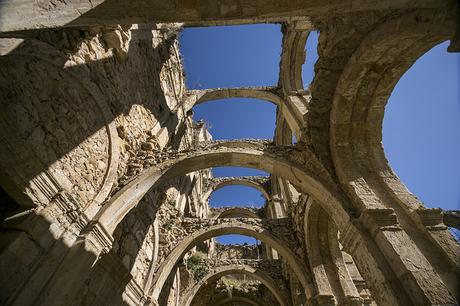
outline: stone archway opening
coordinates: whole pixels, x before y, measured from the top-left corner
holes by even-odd
[[[208,255],[212,258],[227,259],[232,259],[230,258],[239,259],[262,259],[265,254],[261,244],[259,240],[251,236],[236,234],[225,234],[213,238],[214,242],[214,249],[210,250]]]
[[[260,206],[271,199],[271,194],[270,177],[263,172],[248,169],[231,167],[221,167],[219,168],[214,168],[213,172],[216,176],[207,180],[206,185],[207,190],[205,192],[203,196],[203,201],[207,201],[212,204],[221,204],[219,206],[239,204],[256,204]],[[241,170],[251,174],[264,174],[262,175],[241,175]],[[241,203],[239,199],[244,200],[245,201]]]
[[[444,294],[452,299],[450,291],[455,293],[456,276],[452,269],[459,260],[450,254],[458,252],[458,246],[452,243],[438,243],[434,233],[429,230],[432,224],[439,224],[443,229],[441,210],[426,210],[424,206],[407,188],[393,172],[385,156],[381,142],[384,110],[392,91],[400,78],[421,56],[434,46],[452,37],[454,32],[450,26],[456,21],[450,16],[439,17],[429,12],[409,14],[403,18],[391,21],[378,27],[361,41],[345,67],[335,90],[330,119],[329,142],[332,160],[339,179],[345,187],[347,192],[358,199],[358,209],[363,212],[367,209],[381,212],[381,216],[395,214],[399,217],[391,222],[396,226],[401,226],[405,233],[400,244],[405,246],[405,250],[415,250],[413,257],[423,258],[429,268],[423,271],[434,276],[422,278],[414,277],[412,281],[415,287],[420,286],[428,279],[435,279]],[[407,292],[407,297],[420,304],[420,295],[413,292]],[[452,236],[445,230],[437,234],[446,241],[453,241]],[[400,267],[410,272],[411,268],[398,258],[397,262]],[[387,257],[395,256],[382,248]],[[419,18],[424,18],[430,23],[421,23]],[[425,297],[435,300],[436,296]],[[355,257],[357,261],[361,258]]]
[[[152,288],[149,295],[154,299],[158,299],[164,287],[165,282],[168,278],[176,265],[192,247],[201,242],[217,236],[228,234],[238,234],[253,237],[265,243],[277,251],[290,267],[303,287],[307,297],[311,298],[313,295],[313,290],[309,274],[301,262],[300,258],[292,251],[293,247],[286,244],[286,240],[270,233],[268,230],[261,227],[252,221],[238,220],[228,222],[221,222],[213,223],[202,228],[196,230],[184,237],[170,253],[158,269],[154,279]]]
[[[211,270],[198,282],[191,288],[188,291],[185,295],[183,301],[184,306],[196,305],[196,297],[200,290],[207,284],[217,280],[226,276],[230,276],[237,277],[241,275],[247,277],[263,284],[275,298],[278,305],[281,306],[289,305],[288,300],[282,286],[280,286],[278,278],[275,280],[269,273],[269,271],[265,271],[262,269],[246,264],[239,264],[235,264],[217,267]]]
[[[446,41],[433,47],[419,58],[401,77],[392,92],[385,109],[385,114],[383,122],[383,143],[385,154],[391,167],[408,189],[430,208],[442,207],[447,210],[456,210],[460,201],[460,187],[458,183],[460,179],[460,162],[458,158],[460,151],[460,140],[457,136],[460,129],[460,92],[458,88],[460,81],[460,54],[446,52],[450,42]],[[426,124],[430,122],[436,122],[436,124]]]
[[[225,235],[222,235],[214,238],[216,242],[220,245],[225,246],[225,245],[229,246],[234,245],[245,245],[250,246],[254,248],[256,248],[258,244],[258,240],[253,237],[244,235],[234,234],[229,234]],[[258,252],[257,249],[256,252]]]

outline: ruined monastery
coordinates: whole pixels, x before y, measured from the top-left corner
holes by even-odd
[[[292,306],[373,305],[388,306],[458,305],[460,301],[460,247],[448,228],[460,228],[459,214],[426,207],[406,188],[389,166],[382,147],[382,122],[387,101],[399,79],[426,51],[443,42],[450,41],[447,52],[460,52],[459,1],[453,0],[5,0],[0,1],[0,305]],[[217,88],[188,90],[177,36],[186,27],[280,23],[283,35],[278,84],[270,87]],[[257,98],[276,105],[276,126],[274,139],[214,140],[204,123],[191,120],[195,105],[233,97]],[[211,208],[208,199],[213,192],[228,185],[245,185],[261,191],[266,203],[261,209],[239,207]],[[302,84],[302,66],[306,59],[305,43],[312,30],[320,33],[314,79],[309,87]],[[233,166],[261,169],[270,176],[212,177],[212,167]],[[229,233],[254,237],[261,242],[255,245],[218,244],[215,238]]]

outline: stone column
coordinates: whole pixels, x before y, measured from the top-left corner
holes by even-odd
[[[11,230],[2,235],[2,239],[7,239],[8,243],[0,255],[1,269],[8,279],[6,286],[2,286],[2,301],[12,305],[27,305],[36,304],[43,292],[45,287],[65,258],[71,247],[75,243],[78,234],[86,223],[86,219],[75,205],[75,201],[64,191],[58,191],[52,196],[51,200],[45,208],[38,207],[11,217],[5,220],[3,227]]]
[[[341,242],[345,251],[352,254],[357,264],[365,275],[375,299],[379,303],[386,305],[419,305],[456,304],[455,300],[450,293],[430,264],[407,234],[402,230],[392,209],[370,209],[363,212],[358,220],[354,220],[347,228],[341,231]],[[366,234],[363,230],[365,227],[370,235]],[[378,277],[383,274],[385,279]]]
[[[54,274],[52,279],[43,292],[38,302],[41,305],[63,305],[71,301],[78,290],[88,278],[95,263],[102,254],[110,250],[112,243],[112,237],[97,223],[88,225],[86,230],[71,247],[58,269]]]

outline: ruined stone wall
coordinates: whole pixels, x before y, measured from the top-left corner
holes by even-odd
[[[18,223],[3,224],[1,257],[2,263],[2,275],[8,275],[8,286],[2,286],[0,301],[11,298],[32,275],[36,266],[42,266],[48,251],[55,246],[61,235],[70,230],[76,235],[97,212],[105,201],[148,164],[138,164],[137,159],[147,157],[147,152],[155,160],[161,159],[166,146],[178,149],[188,148],[194,139],[190,121],[179,108],[184,87],[182,71],[174,27],[160,27],[152,25],[130,27],[120,26],[100,28],[47,30],[23,33],[19,39],[3,39],[0,60],[0,167],[2,171],[0,183],[4,189],[19,205],[32,207],[33,211]],[[121,223],[114,234],[114,245],[110,255],[122,264],[137,282],[142,284],[147,278],[155,253],[154,223],[156,210],[165,200],[156,192],[148,194],[139,204],[138,208]],[[120,279],[113,276],[105,261],[100,261],[90,278],[106,282],[119,283]],[[88,285],[81,292],[96,299],[98,287]],[[181,185],[175,182],[166,197],[177,198]],[[20,250],[28,249],[27,255]],[[65,246],[60,252],[65,255]]]
[[[303,256],[302,249],[300,248],[292,230],[292,225],[290,220],[286,218],[282,219],[262,219],[240,218],[235,219],[242,224],[250,228],[259,229],[263,229],[284,242],[292,251],[301,256]],[[191,235],[194,236],[199,232],[201,232],[205,229],[214,226],[231,227],[235,221],[231,219],[204,219],[184,218],[180,221],[178,221],[178,234],[180,234],[179,238],[177,242]],[[176,245],[172,244],[169,246],[171,250]]]
[[[110,253],[115,255],[119,268],[126,271],[130,278],[145,292],[149,289],[149,285],[155,273],[155,269],[161,264],[167,255],[164,251],[165,247],[177,239],[174,233],[174,224],[185,214],[184,210],[193,211],[190,207],[194,203],[193,194],[201,194],[201,185],[195,182],[201,180],[202,175],[209,171],[199,171],[183,177],[179,177],[168,181],[158,188],[150,191],[145,195],[133,211],[124,218],[115,231],[113,247]],[[172,302],[167,305],[174,305],[175,298],[179,293],[181,282],[178,278],[182,275],[178,272],[178,277],[171,280],[171,288],[169,298]],[[185,149],[190,143],[194,131],[189,128],[190,133],[184,134],[178,145],[180,149]],[[84,288],[87,292],[82,291],[82,295],[88,295],[88,292],[93,292],[98,286],[92,284]],[[178,206],[180,198],[186,206],[181,210]],[[95,271],[92,278],[100,278],[99,271]],[[104,261],[101,269],[107,269]],[[154,157],[162,158],[160,154],[154,155]],[[192,176],[196,181],[192,183]],[[139,152],[143,151],[144,144]]]
[[[295,276],[294,272],[287,266],[285,266],[284,269],[285,273],[287,274],[290,291],[290,295],[291,299],[293,305],[308,305],[307,302],[307,297],[305,296],[305,292],[303,287],[302,286],[302,285]]]
[[[259,245],[237,244],[230,244],[232,245],[225,244],[215,243],[215,247],[214,252],[211,254],[212,258],[221,260],[230,259],[259,259],[261,256],[261,251]]]
[[[126,28],[46,31],[28,33],[31,37],[20,42],[18,47],[1,58],[2,66],[0,77],[3,124],[9,124],[8,132],[3,135],[9,143],[15,143],[14,147],[2,146],[0,162],[7,175],[21,187],[44,171],[48,171],[57,177],[60,185],[72,195],[84,209],[100,192],[111,165],[118,163],[118,177],[136,167],[129,162],[141,147],[147,148],[151,142],[157,148],[166,144],[180,119],[169,117],[177,107],[183,90],[183,81],[175,36],[145,28],[128,30]],[[31,187],[24,191],[34,199],[35,204],[45,204]],[[114,150],[119,152],[120,161],[112,161]],[[17,164],[19,158],[27,158],[27,163]],[[162,129],[164,125],[169,130],[165,133]],[[116,126],[116,131],[110,128],[111,124]]]
[[[195,292],[192,305],[214,305],[218,303],[223,299],[227,297],[246,297],[254,299],[258,301],[264,301],[273,305],[278,305],[279,303],[268,288],[260,281],[250,275],[235,273],[230,273],[220,276],[215,279],[209,276],[213,275],[223,267],[233,267],[237,268],[243,265],[254,268],[272,279],[277,292],[285,293],[289,290],[282,275],[281,262],[277,260],[239,259],[223,259],[211,258],[207,259],[196,257],[191,257],[186,260],[186,267],[193,276],[182,290],[182,303],[190,302],[189,295]],[[199,287],[198,291],[195,291],[198,285]]]
[[[249,207],[233,206],[226,206],[224,207],[211,207],[209,213],[208,218],[231,218],[235,217],[244,218],[265,218],[265,211],[264,207],[260,208]]]
[[[307,194],[300,194],[300,196],[294,200],[291,196],[285,196],[292,191],[290,188],[278,188],[282,185],[284,187],[289,187],[288,182],[277,177],[276,181],[272,181],[273,189],[277,192],[280,199],[280,206],[282,204],[289,219],[292,220],[292,230],[299,243],[299,248],[304,254],[308,254],[306,250],[305,241],[304,219],[305,207],[306,202],[311,197]],[[283,276],[289,286],[290,300],[292,301],[292,305],[302,305],[306,304],[307,298],[301,284],[295,275],[295,274],[286,262],[281,259]],[[306,256],[305,261],[307,265],[309,260],[308,256]]]
[[[278,306],[279,304],[269,289],[259,282],[253,279],[247,278],[248,279],[235,278],[235,276],[225,276],[220,279],[204,286],[196,295],[191,305],[193,306],[214,305],[223,301],[224,301],[230,297],[238,298],[243,297],[249,300],[256,301],[261,305],[269,305]],[[233,304],[224,304],[228,306]]]
[[[89,276],[83,286],[78,289],[73,302],[76,305],[103,305],[107,304],[114,305],[126,305],[133,304],[125,293],[128,287],[135,286],[129,291],[134,291],[138,295],[142,295],[142,288],[135,282],[130,282],[132,277],[128,269],[115,253],[111,252],[102,256],[94,265]]]
[[[426,210],[392,173],[381,147],[380,132],[385,103],[395,83],[417,58],[435,44],[451,38],[450,51],[459,51],[457,2],[453,1],[382,1],[378,5],[368,1],[333,1],[323,6],[300,1],[246,4],[241,1],[218,1],[211,6],[159,1],[163,9],[152,10],[151,0],[138,5],[117,1],[49,1],[7,0],[2,9],[0,56],[0,185],[23,211],[19,214],[8,211],[1,229],[0,252],[1,269],[0,304],[30,305],[71,304],[143,304],[155,273],[160,274],[149,303],[179,305],[183,259],[213,234],[252,233],[258,238],[277,237],[271,241],[282,252],[283,276],[290,288],[292,304],[336,304],[363,300],[373,303],[362,274],[380,305],[455,304],[459,249],[443,224],[441,210]],[[122,22],[153,20],[186,21],[190,25],[218,25],[257,22],[283,22],[283,41],[278,88],[268,89],[220,89],[201,94],[231,96],[244,93],[254,97],[263,97],[279,106],[275,142],[254,141],[198,144],[211,139],[202,122],[194,125],[183,102],[184,84],[176,38],[177,25],[94,26]],[[186,170],[223,165],[249,166],[273,172],[277,186],[271,189],[265,219],[211,219],[201,190],[206,171],[186,175]],[[227,283],[219,281],[197,295],[199,304],[218,304],[216,297],[263,291],[256,281],[233,285],[240,277],[226,277]],[[305,41],[313,28],[320,31],[315,77],[308,91],[303,86],[300,69],[305,60]],[[307,195],[296,192],[287,180],[316,200],[339,228],[340,242],[326,219],[309,221],[318,231],[305,238]],[[234,256],[250,256],[238,247],[217,253],[229,263]],[[158,188],[156,179],[169,170],[178,177]],[[80,27],[68,29],[5,32],[59,26]],[[257,295],[257,302],[276,304]],[[293,132],[299,142],[291,147]],[[157,299],[163,287],[165,299]],[[186,167],[193,157],[197,164]],[[342,248],[354,256],[342,255]]]
[[[165,203],[166,199],[162,190],[149,192],[138,205],[137,209],[124,220],[117,229],[114,234],[114,242],[112,251],[117,254],[125,267],[133,275],[134,279],[138,284],[142,284],[146,279],[151,265],[156,261],[158,254],[158,226],[156,221],[158,208]]]

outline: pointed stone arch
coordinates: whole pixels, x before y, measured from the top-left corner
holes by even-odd
[[[280,89],[277,87],[242,87],[238,88],[222,88],[202,90],[189,90],[186,95],[185,102],[187,110],[191,109],[196,105],[216,100],[230,98],[244,98],[257,99],[275,104],[285,119],[293,133],[300,139],[301,129],[303,125],[303,116],[304,108],[299,106],[298,104],[291,104],[279,94]]]
[[[245,207],[231,207],[227,208],[225,207],[221,209],[220,208],[218,213],[216,214],[215,218],[219,219],[220,218],[261,218],[254,209],[249,209]]]
[[[184,297],[183,302],[183,306],[190,306],[196,294],[204,284],[205,284],[226,275],[233,274],[243,274],[248,275],[255,279],[259,281],[266,286],[276,299],[281,306],[285,306],[290,305],[286,302],[290,299],[287,298],[285,293],[281,291],[280,287],[267,273],[249,265],[241,264],[234,264],[232,265],[221,266],[215,269],[214,269],[198,282],[188,291]]]
[[[252,299],[245,297],[228,297],[226,298],[221,300],[217,302],[216,306],[219,306],[224,305],[228,303],[235,302],[240,302],[245,303],[250,306],[264,306],[255,301]]]
[[[306,296],[312,298],[315,294],[309,272],[306,268],[299,255],[295,253],[291,244],[288,244],[284,238],[276,235],[258,222],[245,222],[245,220],[231,219],[227,219],[224,221],[202,227],[186,235],[174,248],[159,267],[155,275],[152,287],[148,294],[154,301],[158,299],[166,281],[171,274],[177,264],[184,255],[198,243],[212,238],[217,236],[229,234],[238,234],[253,237],[265,243],[276,250],[293,270],[296,276],[304,288]]]
[[[241,176],[239,177],[225,177],[213,178],[207,181],[208,189],[204,194],[203,201],[207,201],[213,192],[227,186],[231,186],[240,185],[250,187],[255,189],[259,191],[264,197],[269,202],[271,197],[270,193],[269,178],[261,176]]]

